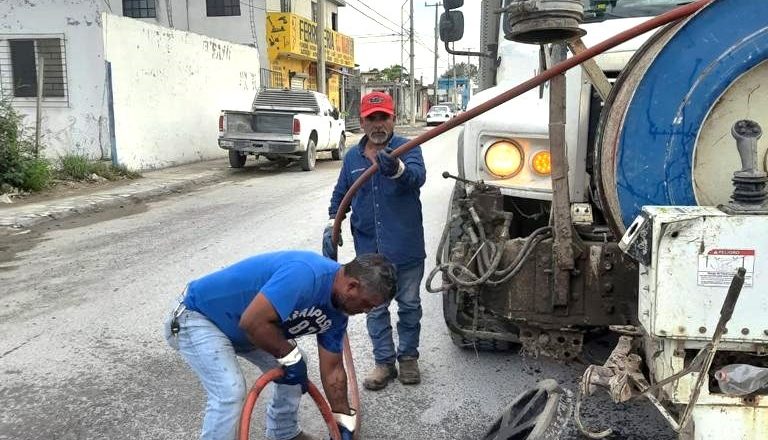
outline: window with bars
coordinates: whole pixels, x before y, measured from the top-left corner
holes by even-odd
[[[311,5],[311,18],[313,22],[317,23],[318,19],[318,6],[317,2],[312,2]]]
[[[281,12],[286,13],[290,13],[291,11],[291,0],[281,0],[280,4],[281,6]]]
[[[240,0],[206,0],[206,4],[207,16],[241,16],[240,5]]]
[[[134,18],[156,18],[156,0],[123,0],[123,16]]]
[[[25,98],[32,98],[38,95],[38,75],[42,67],[43,74],[42,83],[42,96],[48,98],[65,98],[67,93],[66,70],[63,48],[63,40],[58,38],[43,38],[39,39],[7,39],[8,51],[0,62],[0,72],[10,77],[10,87],[14,97]],[[3,78],[4,86],[8,87],[7,78]],[[7,64],[11,69],[4,68],[2,64]]]

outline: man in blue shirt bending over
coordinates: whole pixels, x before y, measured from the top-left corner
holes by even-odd
[[[361,124],[365,134],[357,146],[349,150],[344,159],[328,212],[331,220],[324,233],[323,253],[330,258],[336,259],[336,250],[331,240],[332,224],[344,195],[357,178],[374,163],[378,163],[379,169],[366,184],[362,186],[351,202],[351,229],[357,255],[374,252],[385,255],[397,268],[398,288],[395,296],[398,306],[397,332],[399,341],[395,351],[388,302],[367,314],[367,328],[372,341],[375,367],[364,380],[364,386],[371,391],[385,388],[389,381],[398,376],[395,360],[399,363],[399,380],[404,384],[419,384],[420,374],[417,361],[422,311],[420,299],[420,286],[424,270],[425,253],[420,196],[420,188],[426,181],[426,171],[420,147],[416,147],[398,158],[391,156],[391,151],[407,142],[406,138],[394,135],[394,106],[391,96],[381,92],[372,92],[361,99]]]
[[[266,418],[266,437],[271,440],[306,439],[311,438],[299,429],[298,410],[301,396],[307,386],[307,368],[305,360],[293,339],[315,333],[318,344],[320,373],[325,393],[344,440],[351,440],[355,424],[355,409],[349,407],[346,374],[342,360],[342,344],[349,315],[363,313],[392,299],[397,283],[395,268],[384,256],[366,253],[343,265],[308,251],[285,251],[254,256],[189,283],[183,296],[165,322],[165,335],[169,345],[178,351],[199,378],[208,396],[201,438],[213,440],[234,440],[239,418],[246,394],[246,384],[236,356],[247,359],[264,371],[278,367],[284,368],[284,376],[276,383]]]

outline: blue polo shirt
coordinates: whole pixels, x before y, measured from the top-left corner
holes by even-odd
[[[286,338],[293,338],[316,333],[318,342],[326,350],[336,353],[342,352],[342,343],[348,320],[348,316],[334,307],[331,300],[331,291],[334,279],[340,268],[339,264],[316,253],[305,251],[284,251],[254,256],[189,283],[184,301],[187,308],[203,314],[219,328],[231,341],[237,351],[247,351],[255,348],[244,332],[238,327],[242,314],[258,293],[264,294],[280,317]]]
[[[350,224],[357,254],[372,253],[381,253],[400,268],[421,262],[425,257],[424,235],[420,197],[420,188],[426,181],[426,171],[420,145],[399,157],[405,163],[405,172],[395,180],[384,176],[379,172],[375,173],[369,181],[363,185],[352,200],[351,205],[352,214]],[[362,173],[372,165],[364,153],[368,136],[364,136],[357,145],[345,155],[341,171],[332,195],[329,211],[330,218],[335,217],[342,199],[346,192]],[[406,143],[408,139],[394,135],[385,149],[392,150]]]

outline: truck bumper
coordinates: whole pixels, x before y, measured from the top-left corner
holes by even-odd
[[[236,150],[244,153],[259,154],[300,154],[304,150],[299,141],[270,141],[219,139],[218,142],[220,148],[228,150]]]

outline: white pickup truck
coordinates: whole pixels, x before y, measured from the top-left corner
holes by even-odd
[[[297,158],[303,171],[311,171],[315,166],[318,151],[331,151],[333,159],[338,160],[342,158],[345,146],[345,123],[325,95],[313,91],[303,90],[269,89],[256,93],[251,112],[222,110],[219,120],[219,146],[229,151],[229,163],[234,168],[242,168],[248,155],[263,156],[270,160]]]

